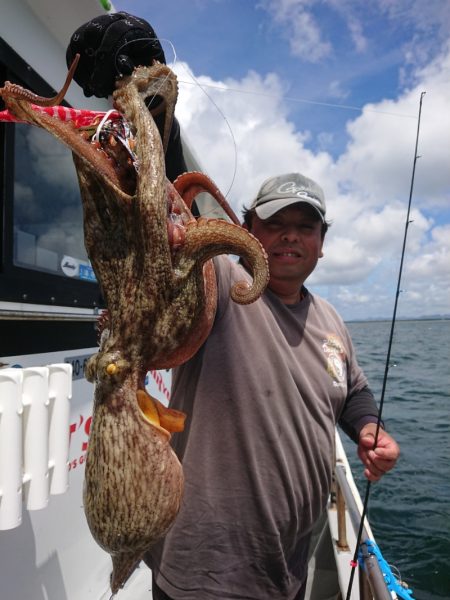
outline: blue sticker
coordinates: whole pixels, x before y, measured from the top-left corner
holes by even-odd
[[[79,278],[83,280],[86,280],[95,282],[97,281],[95,275],[93,268],[89,265],[85,265],[81,264],[79,266]]]

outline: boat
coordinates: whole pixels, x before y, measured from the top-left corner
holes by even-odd
[[[102,305],[99,289],[83,245],[81,202],[70,152],[41,130],[20,123],[0,123],[2,208],[0,291],[0,570],[1,600],[101,600],[110,598],[109,580],[111,568],[110,556],[97,546],[87,527],[82,505],[84,466],[91,420],[93,389],[83,376],[87,360],[97,349],[95,325]],[[65,49],[73,31],[81,24],[109,9],[95,0],[2,0],[0,27],[0,84],[9,79],[45,96],[53,96],[66,78]],[[338,433],[336,433],[335,487],[321,521],[317,524],[311,549],[307,596],[311,600],[346,598],[361,515],[361,501]],[[399,597],[388,580],[388,569],[374,551],[374,536],[366,519],[359,556],[364,568],[359,568],[348,598],[381,600]],[[151,597],[151,571],[142,563],[117,595],[118,600],[143,600]],[[167,404],[170,392],[170,371],[150,371],[146,383],[149,392]],[[65,99],[70,106],[100,111],[109,110],[108,100],[85,98],[79,86],[71,85]],[[200,166],[188,144],[183,140],[187,163],[192,170]]]

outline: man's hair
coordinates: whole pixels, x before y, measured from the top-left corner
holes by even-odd
[[[250,232],[251,230],[253,219],[256,214],[255,208],[248,208],[244,207],[242,211],[243,218],[243,222],[247,227]],[[331,224],[330,222],[324,221],[321,228],[321,234],[323,240],[326,234]]]

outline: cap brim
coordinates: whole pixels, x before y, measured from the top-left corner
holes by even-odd
[[[325,216],[319,208],[315,204],[315,203],[306,199],[299,200],[298,198],[281,198],[279,199],[272,200],[255,207],[255,212],[260,219],[264,220],[269,218],[279,211],[288,206],[295,204],[307,204],[314,208],[322,222],[325,222]]]

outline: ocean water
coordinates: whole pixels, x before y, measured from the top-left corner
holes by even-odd
[[[408,583],[416,600],[450,599],[450,320],[418,320],[396,322],[383,411],[383,420],[388,431],[395,437],[401,448],[401,455],[395,469],[371,486],[368,515],[374,535],[385,559],[400,571],[402,579]],[[359,362],[366,374],[376,399],[380,399],[391,323],[387,322],[356,322],[348,324],[356,349]],[[357,484],[363,497],[366,484],[352,443],[345,442]]]

